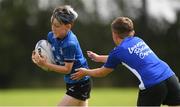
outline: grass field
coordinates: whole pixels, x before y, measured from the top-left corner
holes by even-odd
[[[65,92],[65,90],[63,89],[10,89],[8,90],[0,90],[0,106],[56,106],[57,104],[63,96]],[[91,95],[91,97],[89,101],[89,105],[92,106],[135,106],[136,104],[137,94],[138,90],[137,89],[129,88],[93,88]]]

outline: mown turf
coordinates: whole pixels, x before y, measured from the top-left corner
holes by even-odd
[[[4,90],[0,90],[0,106],[56,106],[57,104],[64,95],[65,91],[64,89],[48,89],[44,88],[46,89],[14,89]],[[93,88],[92,92],[91,93],[91,97],[89,101],[89,105],[92,106],[134,106],[136,105],[137,93],[138,90],[137,89],[129,88]]]

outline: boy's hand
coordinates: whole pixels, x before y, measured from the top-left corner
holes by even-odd
[[[98,60],[99,55],[91,51],[87,51],[87,54],[89,58],[92,58],[90,59],[96,62],[100,62]]]
[[[46,62],[46,57],[39,55],[40,54],[34,51],[32,53],[32,61],[37,65],[40,67],[41,67],[45,66]]]
[[[71,75],[71,79],[74,80],[79,80],[83,78],[83,77],[87,75],[86,72],[87,69],[85,68],[80,68],[75,70],[77,71],[77,72]]]

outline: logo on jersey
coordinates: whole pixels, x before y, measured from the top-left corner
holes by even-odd
[[[52,51],[55,51],[55,47],[53,45],[52,47]]]
[[[139,42],[133,46],[128,48],[128,50],[130,54],[134,54],[138,55],[141,59],[143,59],[150,54],[153,53],[151,49],[144,43],[146,42],[141,42],[143,41]]]

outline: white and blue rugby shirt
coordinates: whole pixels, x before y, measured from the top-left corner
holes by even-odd
[[[112,69],[116,68],[117,65],[121,63],[125,66],[139,79],[140,83],[139,88],[142,90],[152,86],[174,75],[174,73],[168,65],[163,61],[156,56],[156,55],[143,40],[138,37],[134,37],[128,37],[123,40],[121,44],[120,44],[111,51],[108,57],[108,59],[106,63],[105,62],[104,67],[108,68],[112,68]]]
[[[89,77],[90,76],[86,76],[80,80],[72,80],[70,77],[71,74],[75,72],[75,69],[80,68],[88,68],[88,65],[86,60],[84,56],[83,55],[81,48],[76,36],[75,35],[72,31],[69,31],[66,36],[62,39],[61,39],[56,38],[53,32],[49,32],[48,35],[48,40],[51,44],[52,45],[52,49],[56,64],[63,66],[66,64],[63,62],[74,62],[72,69],[70,73],[64,76],[64,79],[66,83],[75,83],[87,80]]]

